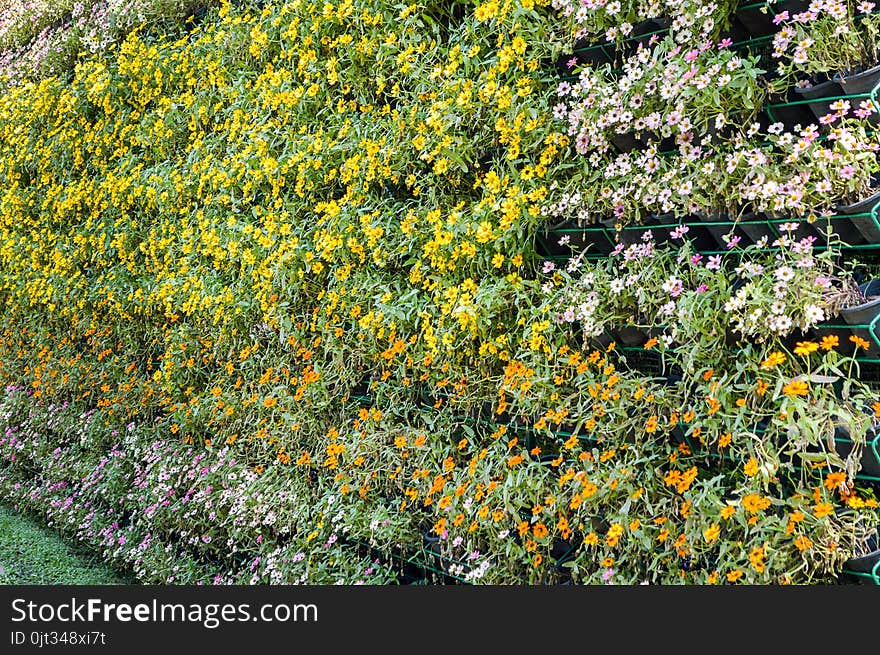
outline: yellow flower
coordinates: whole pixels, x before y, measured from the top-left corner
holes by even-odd
[[[786,356],[782,353],[778,351],[773,351],[761,364],[761,368],[767,369],[772,368],[786,361]]]
[[[749,559],[752,566],[756,572],[761,573],[764,571],[765,566],[764,562],[765,552],[764,546],[760,547],[757,547],[752,550],[749,555]]]
[[[803,551],[812,547],[813,543],[809,538],[804,535],[800,535],[794,542],[795,546],[800,550],[798,551]]]
[[[824,482],[824,486],[829,490],[833,490],[840,487],[845,483],[846,479],[846,474],[839,472],[836,472],[827,474]]]
[[[856,335],[850,335],[849,340],[855,344],[857,348],[860,347],[864,349],[868,349],[870,347],[870,343],[866,340]]]
[[[804,342],[798,342],[795,349],[794,348],[794,353],[801,356],[807,356],[812,353],[819,349],[819,344],[811,341],[806,341]]]
[[[800,380],[794,380],[783,386],[782,392],[790,397],[797,396],[804,396],[808,395],[809,387],[806,381]]]
[[[750,457],[747,463],[745,464],[744,469],[745,474],[749,476],[754,476],[758,472],[759,468],[759,464],[756,458]]]
[[[819,345],[821,349],[829,351],[839,345],[839,339],[837,335],[824,335]]]
[[[703,532],[704,537],[707,543],[710,543],[718,538],[720,534],[720,526],[717,524],[713,524]]]
[[[760,496],[756,494],[749,494],[742,498],[742,504],[749,513],[756,514],[766,509],[771,505],[771,501],[769,498]]]

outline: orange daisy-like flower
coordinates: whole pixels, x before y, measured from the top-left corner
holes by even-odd
[[[834,514],[834,510],[833,506],[829,503],[819,503],[815,505],[814,504],[813,509],[814,515],[818,518],[820,518]]]
[[[794,351],[795,355],[806,356],[818,350],[820,345],[815,342],[809,341],[802,342],[798,342]]]
[[[835,347],[839,346],[839,339],[837,335],[826,335],[823,336],[819,345],[820,348],[826,351],[829,351]]]
[[[833,490],[841,486],[846,480],[846,474],[839,472],[834,472],[826,475],[824,486],[829,490]]]
[[[866,350],[870,347],[870,343],[866,340],[856,335],[850,335],[849,340],[853,342],[856,346]]]
[[[806,396],[809,391],[809,386],[804,380],[795,380],[783,386],[782,392],[789,396]]]
[[[813,543],[809,538],[804,535],[800,535],[799,537],[794,540],[795,546],[801,551],[807,550],[812,547]]]
[[[772,368],[776,366],[785,362],[786,356],[782,353],[778,351],[773,351],[761,364],[761,368],[767,369]]]

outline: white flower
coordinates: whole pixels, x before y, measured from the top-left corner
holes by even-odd
[[[787,266],[780,266],[774,273],[775,277],[781,282],[787,282],[791,280],[795,277],[795,272],[791,267]]]
[[[787,316],[783,315],[777,317],[771,324],[771,328],[777,332],[784,334],[790,329],[792,325],[792,320]]]
[[[810,304],[805,307],[804,313],[809,324],[816,324],[826,319],[824,310],[816,304]]]

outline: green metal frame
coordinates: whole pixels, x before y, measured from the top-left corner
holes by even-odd
[[[864,581],[869,584],[880,585],[880,560],[878,560],[872,568],[870,573],[852,571],[847,569],[843,569],[843,573],[847,575],[852,576]]]

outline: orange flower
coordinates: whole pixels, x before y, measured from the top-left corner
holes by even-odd
[[[756,547],[749,553],[749,560],[756,572],[761,573],[764,571],[764,561],[765,554],[764,547]]]
[[[754,476],[758,472],[759,468],[759,464],[756,458],[750,456],[750,458],[744,467],[745,474],[749,476]]]
[[[839,345],[839,339],[837,335],[824,335],[819,345],[820,348],[826,351],[829,351]]]
[[[811,341],[806,341],[804,342],[797,342],[795,350],[794,348],[794,353],[801,356],[807,356],[812,353],[819,349],[819,344]]]
[[[846,475],[841,472],[828,473],[824,482],[824,486],[829,490],[841,487],[846,480]]]
[[[848,339],[855,344],[857,348],[860,347],[864,349],[868,349],[870,347],[870,343],[866,340],[856,335],[851,335]]]
[[[805,380],[794,380],[793,381],[783,386],[782,392],[790,397],[797,396],[804,396],[808,395],[809,387]]]
[[[768,369],[772,368],[786,361],[786,356],[782,353],[778,351],[774,351],[761,364],[761,368]]]
[[[657,345],[658,341],[659,340],[655,337],[651,337],[644,345],[644,349],[648,350]]]
[[[703,532],[704,537],[707,543],[711,543],[713,541],[717,539],[720,534],[720,528],[718,524],[713,524]]]
[[[809,538],[804,535],[800,535],[794,542],[795,546],[800,550],[798,551],[803,551],[813,546],[813,542]]]
[[[834,514],[834,510],[833,506],[829,503],[817,503],[813,508],[814,515],[818,518],[820,518]]]
[[[742,504],[749,513],[756,514],[768,508],[771,504],[771,500],[766,497],[762,497],[756,494],[749,494],[742,498]]]

